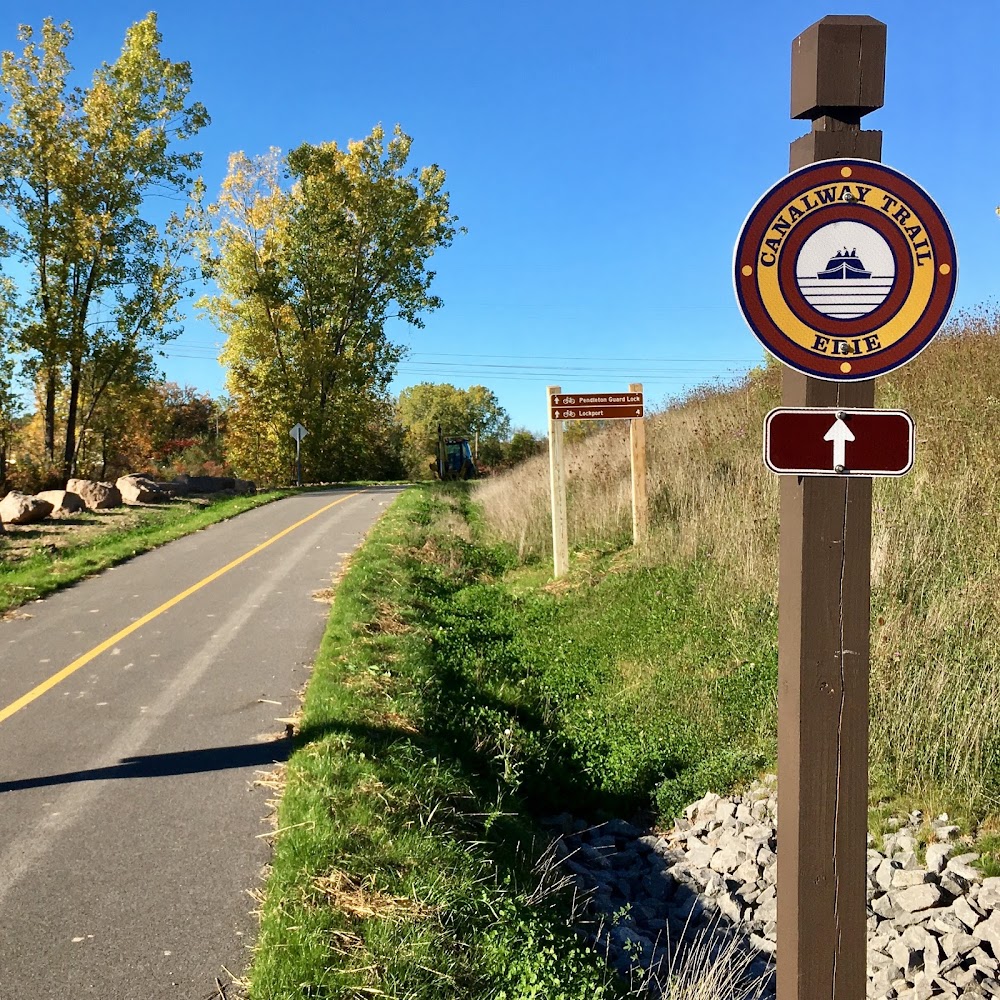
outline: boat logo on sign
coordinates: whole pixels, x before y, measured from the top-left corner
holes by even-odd
[[[804,242],[796,263],[796,282],[807,303],[825,317],[840,320],[856,319],[866,315],[882,305],[892,288],[895,277],[895,262],[888,244],[876,233],[857,223],[844,222],[831,224],[819,230]],[[864,259],[859,255],[855,246],[850,251],[846,247],[827,258],[828,246],[847,234],[863,246]],[[864,260],[871,262],[874,272],[865,266]],[[818,263],[825,260],[820,269],[816,269]]]
[[[733,259],[737,298],[745,319],[764,346],[789,366],[816,377],[842,381],[870,378],[895,369],[921,351],[943,324],[954,295],[957,272],[956,250],[943,216],[925,192],[902,174],[872,160],[825,160],[789,174],[758,202],[742,228]]]

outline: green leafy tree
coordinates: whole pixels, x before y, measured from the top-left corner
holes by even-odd
[[[523,428],[515,430],[504,452],[504,463],[512,466],[524,461],[528,458],[545,451],[547,447],[547,442],[544,438],[538,439],[529,431]]]
[[[22,292],[22,315],[15,329],[19,345],[30,357],[29,370],[41,387],[45,450],[49,461],[60,461],[64,477],[74,472],[80,435],[108,388],[132,380],[156,347],[179,333],[177,308],[192,270],[182,262],[190,244],[191,211],[170,214],[158,225],[146,218],[150,195],[178,196],[193,192],[201,153],[175,150],[174,143],[188,140],[209,121],[203,106],[188,99],[192,78],[189,65],[162,57],[155,12],[128,28],[118,60],[98,67],[88,88],[71,87],[67,49],[73,36],[70,24],[44,19],[38,42],[31,26],[20,26],[23,53],[3,52],[0,87],[7,100],[0,126],[0,198],[14,224],[0,232],[0,250],[31,277]],[[61,456],[56,453],[57,424],[62,428]]]
[[[226,338],[223,354],[230,400],[228,449],[234,466],[257,479],[280,481],[290,476],[295,448],[288,429],[300,422],[310,431],[303,443],[303,475],[311,481],[355,477],[374,467],[372,427],[383,425],[392,405],[386,390],[402,351],[386,337],[385,322],[396,316],[420,328],[423,315],[442,304],[429,290],[435,274],[427,265],[435,252],[451,244],[456,231],[442,168],[407,169],[412,140],[397,126],[388,142],[380,125],[367,137],[341,148],[335,143],[299,146],[284,161],[276,149],[259,159],[233,153],[219,199],[209,207],[202,242],[203,261],[220,290],[201,303]]]
[[[436,452],[438,425],[446,435],[464,436],[473,441],[477,435],[481,463],[488,465],[498,464],[502,460],[504,444],[510,433],[510,418],[491,389],[476,384],[465,391],[450,384],[425,382],[403,390],[397,402],[397,414],[406,434],[406,460],[410,475],[427,477],[429,464]]]

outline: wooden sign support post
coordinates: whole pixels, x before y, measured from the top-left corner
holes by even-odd
[[[566,476],[563,452],[563,421],[554,417],[551,397],[559,394],[561,390],[559,386],[549,386],[547,390],[549,415],[548,435],[549,441],[550,479],[553,543],[554,576],[558,578],[568,572],[568,531],[566,485]]]
[[[633,543],[637,547],[645,540],[648,520],[646,482],[646,459],[644,418],[640,417],[630,420],[630,440],[632,503]],[[631,383],[628,392],[641,394],[643,390],[642,383]]]
[[[866,992],[866,866],[871,510],[871,480],[863,477],[785,477],[781,481],[780,524],[778,749],[778,916],[777,984],[779,1000],[859,1000]],[[860,130],[860,118],[883,104],[886,26],[867,16],[828,16],[814,24],[792,42],[791,117],[812,119],[812,132],[791,143],[790,168],[839,157],[881,160],[881,132]],[[872,407],[874,400],[874,380],[843,383],[817,379],[784,369],[782,404],[797,407]]]

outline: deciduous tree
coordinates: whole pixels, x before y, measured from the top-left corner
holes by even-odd
[[[22,408],[16,386],[15,360],[9,330],[14,309],[13,283],[0,276],[0,488],[5,485],[7,477],[7,464],[17,428],[19,416]]]
[[[512,466],[546,450],[547,446],[546,440],[537,438],[529,430],[521,428],[514,432],[504,452],[504,463]]]
[[[234,153],[219,199],[208,210],[211,223],[204,233],[203,258],[220,291],[201,301],[226,338],[222,358],[228,369],[230,458],[240,470],[260,480],[285,480],[291,472],[294,448],[288,429],[300,422],[310,431],[303,444],[303,472],[307,479],[324,480],[360,476],[372,465],[370,429],[392,405],[386,390],[402,351],[386,337],[385,322],[395,316],[422,327],[424,314],[442,305],[429,288],[435,275],[427,266],[434,252],[451,244],[456,231],[442,168],[407,169],[412,140],[397,126],[388,142],[380,125],[367,137],[342,148],[335,143],[299,146],[284,160],[277,150],[256,159]]]
[[[14,224],[0,233],[0,247],[31,276],[21,291],[22,316],[14,331],[30,360],[30,369],[42,387],[45,450],[55,461],[57,423],[62,427],[61,465],[64,476],[72,474],[78,454],[78,437],[109,387],[131,379],[157,345],[178,334],[176,307],[192,270],[182,262],[189,243],[191,212],[169,214],[158,224],[151,221],[149,196],[192,193],[201,153],[175,150],[209,121],[203,106],[187,100],[191,85],[190,65],[162,57],[155,12],[128,28],[119,59],[96,69],[89,88],[72,87],[67,49],[73,36],[70,24],[44,20],[38,42],[31,26],[20,27],[23,53],[3,52],[0,83],[8,101],[0,126],[0,198]],[[85,397],[87,384],[95,396]]]
[[[478,435],[479,450],[486,464],[495,464],[502,459],[503,445],[510,433],[510,419],[493,391],[478,384],[464,390],[447,383],[424,383],[402,390],[397,405],[398,418],[405,430],[407,462],[411,475],[426,476],[428,460],[436,453],[437,431],[439,424],[446,435],[465,436],[472,440]]]

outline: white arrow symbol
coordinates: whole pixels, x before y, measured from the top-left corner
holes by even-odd
[[[846,442],[856,440],[854,435],[843,420],[838,416],[834,423],[824,436],[824,441],[833,441],[833,463],[834,471],[843,471],[846,465]]]

